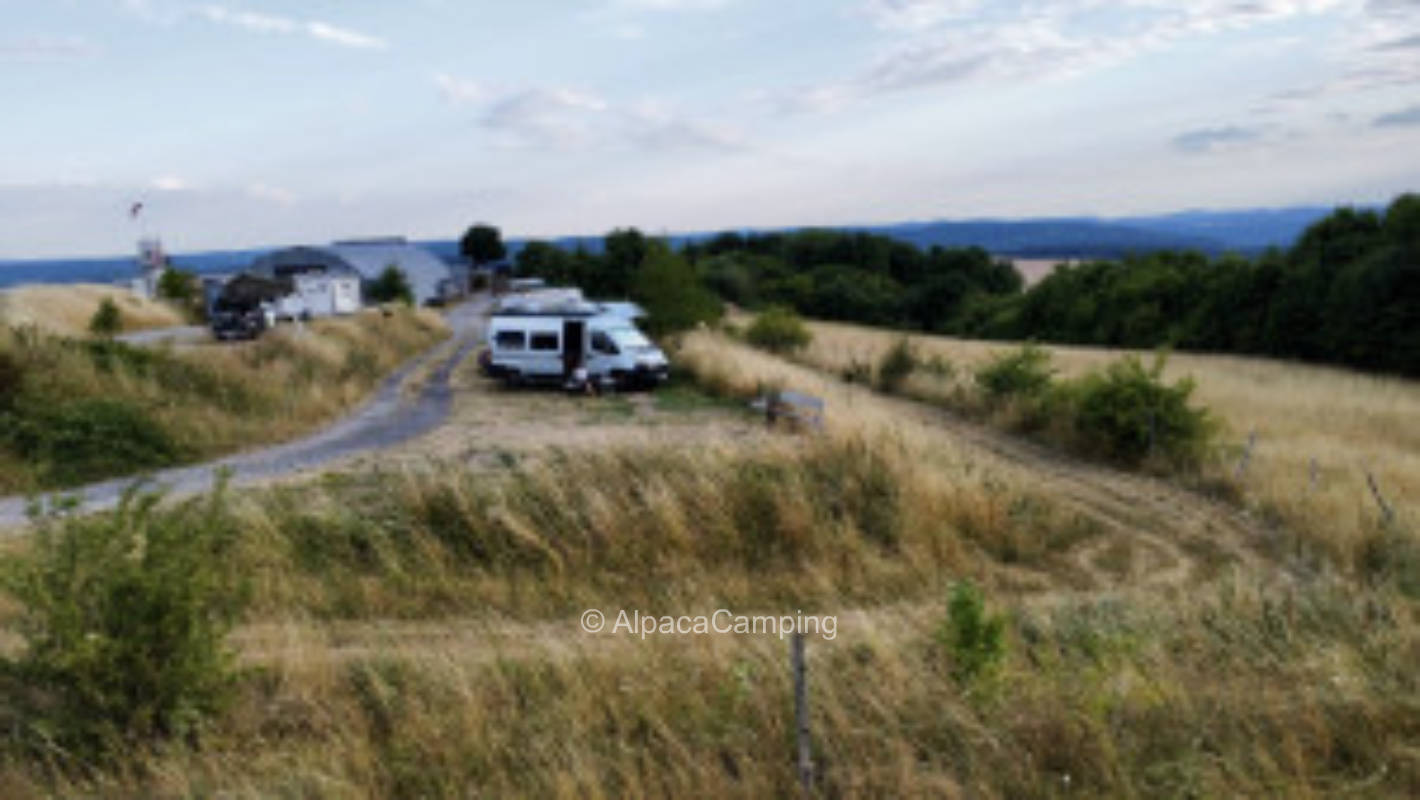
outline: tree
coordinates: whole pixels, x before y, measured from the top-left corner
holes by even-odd
[[[609,296],[624,295],[631,291],[639,270],[647,257],[651,243],[635,228],[615,230],[603,238],[604,254],[601,267],[582,287],[594,296]]]
[[[460,242],[460,252],[475,265],[481,265],[502,260],[506,257],[506,248],[502,240],[499,229],[490,225],[479,223],[468,228]]]
[[[699,323],[718,319],[723,312],[723,307],[718,297],[701,283],[689,263],[660,242],[654,242],[649,245],[646,255],[635,277],[632,295],[648,312],[647,329],[654,334],[663,334],[688,329]]]
[[[163,272],[159,279],[157,286],[157,293],[159,297],[171,300],[183,305],[192,303],[198,294],[198,280],[195,273],[169,266]]]
[[[567,252],[556,246],[544,241],[529,241],[519,251],[516,258],[517,274],[526,277],[541,277],[550,285],[563,285],[575,282],[573,259]]]
[[[194,272],[168,266],[161,275],[156,288],[158,297],[169,301],[192,316],[199,317],[205,312],[200,281]]]
[[[122,318],[121,311],[111,297],[105,297],[92,316],[89,323],[89,332],[102,337],[111,337],[120,331],[122,326]]]
[[[377,302],[392,302],[399,301],[410,305],[414,304],[414,294],[405,274],[396,264],[390,264],[368,288],[367,293],[369,297]]]

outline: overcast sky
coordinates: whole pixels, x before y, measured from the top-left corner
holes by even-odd
[[[969,0],[379,0],[31,0],[0,0],[0,94],[5,100],[0,136],[0,257],[128,253],[139,234],[159,233],[172,251],[308,242],[382,233],[455,239],[474,220],[495,223],[509,236],[595,233],[632,224],[650,232],[990,216],[1122,214],[1240,206],[1383,201],[1420,185],[1420,0],[1055,0],[992,2]],[[146,205],[136,221],[127,212],[137,199]]]

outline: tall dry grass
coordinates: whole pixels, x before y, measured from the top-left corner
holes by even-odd
[[[1387,502],[1397,511],[1399,525],[1414,531],[1420,508],[1420,427],[1420,383],[1402,378],[1365,374],[1341,369],[1249,357],[1173,353],[1168,356],[1165,379],[1193,378],[1196,382],[1194,398],[1224,422],[1223,451],[1211,470],[1216,479],[1236,483],[1250,505],[1306,538],[1308,546],[1345,565],[1362,565],[1381,535],[1382,514],[1365,477],[1370,473]],[[1011,349],[1012,344],[912,335],[911,340],[924,358],[939,357],[955,367],[950,378],[920,370],[908,379],[903,391],[925,399],[954,400],[970,390],[974,370],[995,354]],[[846,324],[811,323],[814,339],[800,356],[809,364],[837,373],[855,364],[876,364],[902,334]],[[1098,368],[1130,352],[1113,348],[1046,346],[1061,376],[1076,376]],[[1242,454],[1255,434],[1255,444],[1244,468]]]
[[[112,299],[119,309],[122,332],[185,325],[188,321],[181,311],[165,302],[143,298],[126,288],[96,284],[67,284],[22,286],[0,292],[0,327],[20,327],[33,326],[46,333],[62,336],[86,336],[91,319],[104,299]]]
[[[578,630],[580,608],[634,609],[658,615],[803,611],[838,616],[835,636],[808,638],[811,718],[818,795],[842,797],[1411,796],[1420,786],[1420,705],[1413,665],[1420,650],[1412,605],[1396,597],[1319,577],[1279,586],[1257,574],[1175,592],[989,592],[991,610],[1008,618],[1005,661],[993,675],[962,681],[939,632],[952,579],[1016,568],[983,542],[1031,524],[1003,507],[985,535],[971,532],[985,488],[946,481],[894,437],[831,434],[758,451],[566,453],[501,476],[478,475],[454,468],[357,476],[249,495],[238,510],[250,532],[234,568],[252,576],[258,606],[236,640],[248,669],[235,710],[193,743],[133,748],[114,766],[88,774],[54,773],[38,760],[0,761],[0,792],[20,794],[463,797],[784,796],[796,793],[793,704],[786,643],[773,635],[640,636]],[[1069,521],[1061,517],[1032,532],[1040,537]],[[1045,544],[1053,555],[1076,542]]]
[[[494,475],[451,463],[329,477],[317,484],[255,491],[234,501],[248,534],[231,566],[252,577],[256,606],[233,642],[247,668],[235,709],[194,742],[135,746],[114,765],[85,774],[55,772],[39,759],[0,760],[0,793],[7,795],[413,797],[787,796],[795,794],[794,717],[786,644],[774,635],[638,636],[580,631],[582,608],[676,614],[807,612],[838,616],[835,638],[809,637],[810,712],[817,795],[837,797],[1413,796],[1420,791],[1420,637],[1414,600],[1339,577],[1291,572],[1256,558],[1158,587],[1129,565],[1129,546],[1150,531],[1119,531],[1062,504],[1034,473],[967,445],[908,403],[757,352],[707,331],[686,337],[676,359],[728,393],[752,394],[767,384],[817,394],[829,402],[826,432],[755,442],[755,449],[662,447],[557,452]],[[950,584],[967,575],[985,585],[990,610],[1007,619],[1004,662],[985,677],[962,680],[941,634]],[[1119,589],[1077,561],[1081,551],[1123,560]]]

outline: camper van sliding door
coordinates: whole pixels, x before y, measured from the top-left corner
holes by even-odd
[[[562,334],[564,378],[570,378],[574,370],[584,365],[584,360],[586,329],[584,320],[565,320]]]

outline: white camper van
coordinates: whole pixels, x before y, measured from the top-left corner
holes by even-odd
[[[598,304],[578,299],[563,299],[550,304],[505,305],[489,318],[487,350],[483,359],[484,372],[512,384],[531,382],[559,383],[572,386],[587,382],[600,386],[651,387],[664,382],[669,376],[668,358],[624,314],[608,313]]]

